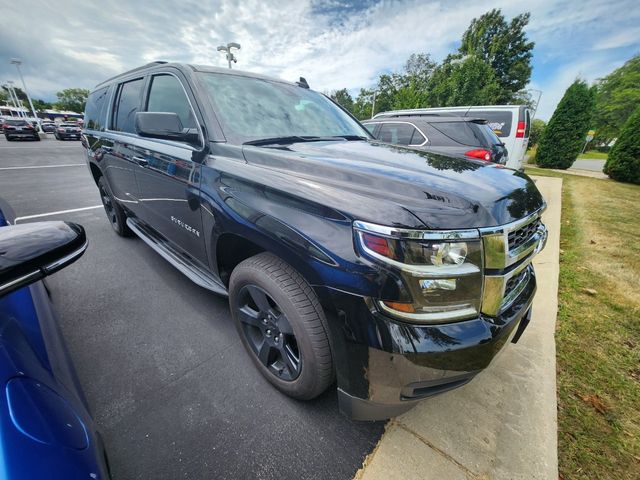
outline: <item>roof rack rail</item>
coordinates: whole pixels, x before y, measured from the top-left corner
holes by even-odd
[[[157,60],[159,61],[154,61],[127,71],[114,76],[107,79],[97,85],[96,87],[119,77],[124,76],[149,67],[156,65],[160,65],[168,63],[167,61]]]

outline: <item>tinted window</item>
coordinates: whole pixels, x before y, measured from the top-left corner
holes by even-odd
[[[95,91],[90,94],[87,101],[84,117],[86,122],[86,128],[96,130],[104,130],[106,106],[109,88],[105,87]]]
[[[5,121],[4,119],[4,124],[10,125],[13,126],[20,126],[29,125],[29,123],[27,121],[23,120],[14,120],[6,119]]]
[[[455,142],[461,144],[469,146],[486,146],[486,140],[483,135],[479,132],[479,125],[469,122],[461,121],[463,122],[437,122],[431,123],[431,126]]]
[[[531,121],[530,114],[529,110],[526,110],[525,113],[525,129],[524,138],[529,138],[530,128]]]
[[[113,130],[135,133],[135,129],[134,125],[135,115],[139,109],[143,85],[143,79],[138,79],[120,85],[117,101],[114,111],[114,119],[112,127]]]
[[[412,125],[399,123],[383,123],[378,134],[378,139],[384,142],[402,145],[407,145],[411,144],[415,129]]]
[[[182,86],[178,79],[170,75],[159,75],[153,77],[150,89],[147,105],[147,111],[152,112],[172,112],[178,114],[184,128],[196,128],[196,122],[191,109],[188,99]]]
[[[366,131],[344,111],[325,96],[313,91],[293,84],[231,74],[203,73],[199,74],[208,93],[214,104],[216,114],[225,129],[245,140],[290,136],[337,136],[344,135],[367,136]]]
[[[376,127],[376,124],[364,124],[365,128],[373,135]]]
[[[507,137],[510,135],[512,126],[512,120],[513,114],[509,111],[474,111],[472,113],[473,117],[485,119],[490,127],[496,134],[499,137]]]

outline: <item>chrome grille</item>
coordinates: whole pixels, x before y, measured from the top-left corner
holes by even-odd
[[[536,234],[541,222],[539,218],[534,221],[518,229],[513,231],[508,234],[508,246],[510,252],[517,249],[528,241],[532,236]]]
[[[528,270],[524,269],[522,272],[510,278],[506,283],[504,297],[508,297],[528,275]]]

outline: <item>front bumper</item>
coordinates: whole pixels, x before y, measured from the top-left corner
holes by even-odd
[[[424,398],[462,386],[487,367],[508,342],[518,340],[530,319],[532,302],[536,289],[535,274],[531,265],[529,280],[511,306],[496,317],[490,317],[482,314],[470,320],[440,325],[420,325],[399,322],[369,308],[361,297],[325,288],[320,297],[333,303],[334,307],[327,312],[336,367],[340,411],[355,420],[383,420],[407,411]]]

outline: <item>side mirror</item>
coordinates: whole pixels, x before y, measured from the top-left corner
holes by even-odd
[[[0,227],[0,296],[5,295],[22,287],[37,281],[72,263],[82,256],[87,247],[86,233],[81,225],[59,221],[50,221]]]
[[[135,118],[135,125],[137,133],[141,136],[145,137],[179,141],[190,143],[198,143],[198,134],[192,129],[185,129],[178,115],[173,112],[137,112]]]

